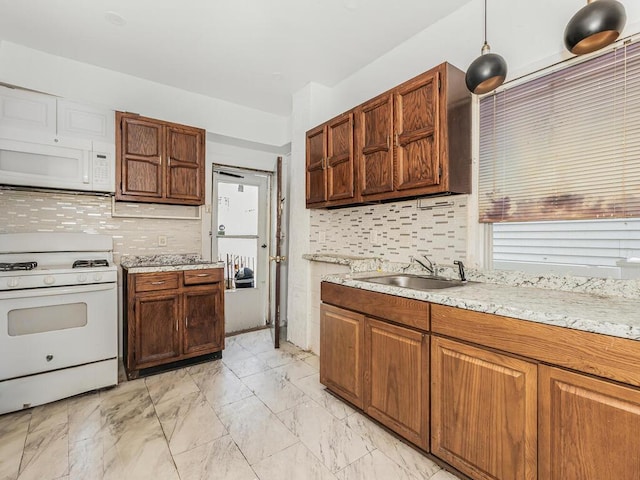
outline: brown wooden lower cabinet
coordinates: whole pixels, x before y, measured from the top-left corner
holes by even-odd
[[[172,293],[157,293],[143,294],[136,297],[133,309],[135,313],[132,318],[133,322],[132,327],[136,333],[132,351],[136,351],[135,360],[137,365],[154,364],[175,360],[180,354],[180,340],[178,328],[178,318],[180,306],[180,294]]]
[[[224,314],[223,301],[224,289],[221,295],[217,287],[213,290],[209,284],[198,287],[189,287],[183,294],[184,325],[183,350],[184,354],[195,354],[199,352],[207,353],[219,350],[224,343],[224,328],[220,328],[224,323]]]
[[[124,361],[129,378],[137,378],[140,370],[180,360],[223,351],[224,345],[224,293],[223,270],[219,268],[183,271],[139,273],[128,274],[124,268]]]
[[[320,382],[351,403],[359,408],[363,409],[363,365],[364,315],[329,305],[322,304],[321,308],[320,329],[321,334],[320,351],[321,358],[320,367]]]
[[[369,317],[363,313],[325,303],[321,304],[320,345],[320,381],[332,391],[414,444],[425,450],[429,448],[429,337],[427,332],[419,330],[416,326],[428,327],[428,303],[400,298],[388,295],[333,285],[323,285],[323,300],[364,311],[370,314],[374,311],[384,314],[385,320]],[[401,326],[390,322],[406,323]],[[387,316],[392,318],[385,322]]]
[[[432,453],[474,479],[533,480],[537,479],[537,364],[447,339],[433,336],[431,364],[432,372],[432,403],[431,448]]]
[[[640,477],[640,390],[580,374],[541,365],[539,377],[540,403],[539,470],[541,480],[595,480],[599,479],[636,480]]]
[[[322,383],[404,438],[475,480],[640,480],[640,376],[636,367],[640,362],[640,343],[635,341],[407,299],[324,282],[322,286],[320,367]]]
[[[425,333],[366,317],[365,324],[365,394],[364,398],[365,412],[405,438],[425,450],[429,449],[429,336]]]

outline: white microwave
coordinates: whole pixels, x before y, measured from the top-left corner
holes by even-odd
[[[56,137],[41,142],[28,140],[0,138],[0,184],[82,191],[89,191],[111,193],[115,192],[115,146],[87,140],[67,139]]]

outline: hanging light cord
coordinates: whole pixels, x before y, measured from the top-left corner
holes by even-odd
[[[481,51],[482,54],[488,53],[490,51],[490,47],[487,41],[487,0],[484,0],[484,42]]]
[[[484,0],[484,42],[486,45],[487,41],[487,0]]]

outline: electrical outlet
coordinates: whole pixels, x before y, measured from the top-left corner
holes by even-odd
[[[158,238],[158,246],[164,247],[162,246],[167,246],[167,236],[163,235],[159,235]]]

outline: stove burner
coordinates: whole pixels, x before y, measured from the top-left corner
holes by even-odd
[[[38,266],[36,261],[32,261],[28,262],[4,263],[0,263],[0,271],[10,271],[27,270],[31,270]]]
[[[99,267],[107,267],[110,265],[106,259],[99,259],[97,260],[77,260],[73,262],[72,268],[78,268]]]

